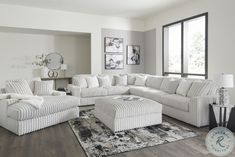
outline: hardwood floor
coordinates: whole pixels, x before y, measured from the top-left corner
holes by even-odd
[[[5,129],[0,127],[0,157],[86,157],[86,156],[83,150],[67,122],[57,125],[38,131],[22,136],[18,136],[10,132]],[[205,137],[208,131],[208,128],[196,128],[182,122],[176,120],[169,117],[163,116],[168,120],[185,126],[200,133],[201,135],[194,138],[191,138],[179,141],[138,150],[124,153],[112,156],[113,157],[212,157],[213,155],[209,154],[206,148],[204,143]],[[235,157],[235,150],[228,156],[229,157]]]

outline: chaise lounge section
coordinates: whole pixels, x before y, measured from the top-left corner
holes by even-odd
[[[79,117],[79,109],[78,107],[80,102],[78,98],[73,96],[66,96],[66,92],[53,91],[50,95],[46,95],[40,96],[43,98],[43,102],[40,108],[36,108],[28,103],[22,102],[12,98],[9,98],[0,100],[0,125],[10,131],[18,135],[22,135],[41,129],[57,124]],[[7,94],[5,89],[1,89],[2,96]]]

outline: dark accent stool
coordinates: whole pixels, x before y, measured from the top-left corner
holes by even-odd
[[[226,127],[233,132],[235,132],[235,107],[232,107],[228,122],[226,123],[226,115],[227,109],[226,107],[220,107],[219,112],[219,122],[217,123],[213,108],[213,105],[211,104],[209,104],[209,130],[210,130],[214,128],[219,126],[222,127]],[[222,108],[223,108],[224,112],[222,112]],[[225,125],[227,124],[227,126]]]
[[[210,103],[209,108],[209,128],[210,130],[218,126],[217,125],[217,124],[215,115],[213,109],[213,107]]]
[[[228,121],[227,128],[228,128],[233,132],[235,132],[235,108],[234,106],[231,110],[230,116]]]

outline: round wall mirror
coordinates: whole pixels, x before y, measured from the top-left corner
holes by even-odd
[[[58,53],[51,53],[47,55],[45,59],[47,68],[51,70],[56,70],[60,69],[62,64],[63,64],[63,57]]]

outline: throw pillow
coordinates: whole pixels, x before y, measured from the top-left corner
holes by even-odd
[[[127,75],[123,75],[121,76],[114,76],[115,80],[116,86],[126,86],[127,84]]]
[[[82,88],[87,88],[88,84],[87,86],[87,82],[85,78],[83,77],[73,77],[72,81],[74,85],[78,86]]]
[[[51,80],[52,81],[35,81],[35,87],[34,94],[37,95],[52,95],[53,91],[53,83],[55,83]]]
[[[97,77],[95,76],[89,76],[91,77],[86,77],[86,81],[87,81],[88,88],[95,88],[99,87],[99,83]]]
[[[26,95],[33,95],[33,94],[27,81],[25,80],[11,80],[6,82],[6,88],[5,86],[6,92],[7,93],[14,93]]]
[[[128,74],[127,76],[128,78],[127,79],[128,85],[134,85],[135,84],[136,76],[137,75],[132,74]]]
[[[198,82],[196,81],[192,83],[192,85],[189,90],[187,96],[188,97],[204,96],[207,95],[210,90],[211,86],[212,85],[208,82]]]
[[[157,89],[159,89],[163,80],[163,78],[161,77],[148,76],[146,82],[146,86],[149,87]]]
[[[28,83],[32,92],[33,93],[34,93],[35,83],[35,81],[41,81],[41,78],[40,77],[36,77],[34,78],[25,80],[28,82]]]
[[[111,82],[109,76],[102,76],[98,77],[98,79],[100,87],[110,87],[111,86]]]
[[[172,78],[163,78],[163,80],[160,87],[161,90],[166,91],[169,83],[171,79],[172,81]]]
[[[182,80],[179,85],[176,91],[176,94],[184,96],[186,96],[192,84],[192,80]]]
[[[175,94],[177,89],[179,85],[179,82],[181,81],[177,80],[170,80],[168,84],[167,85],[166,89],[164,91],[170,94]]]
[[[147,77],[143,76],[136,76],[135,85],[138,86],[145,86],[146,80]]]

